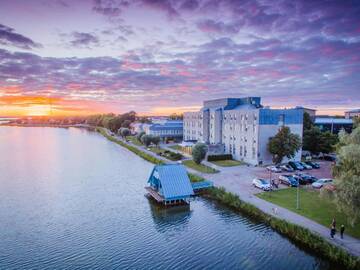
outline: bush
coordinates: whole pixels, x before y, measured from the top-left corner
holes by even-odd
[[[205,157],[206,157],[207,149],[207,145],[203,143],[198,143],[193,147],[192,151],[192,155],[193,159],[196,164],[200,164]]]
[[[146,134],[145,133],[144,131],[141,132],[136,135],[136,138],[139,139],[137,140],[141,142],[141,137]]]
[[[147,147],[151,144],[152,140],[152,136],[150,135],[145,134],[145,136],[144,134],[141,138],[141,142]]]
[[[208,155],[207,160],[210,161],[228,160],[232,160],[233,159],[231,154],[225,154],[221,155]]]

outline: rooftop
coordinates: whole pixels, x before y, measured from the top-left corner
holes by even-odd
[[[318,117],[316,118],[315,119],[315,124],[352,124],[353,122],[353,120],[352,119],[340,118],[322,118]]]

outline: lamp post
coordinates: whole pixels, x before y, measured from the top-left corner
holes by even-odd
[[[298,179],[297,182],[297,197],[296,201],[297,199],[296,204],[296,209],[299,210],[299,203],[300,205],[299,198],[299,188],[300,184]]]

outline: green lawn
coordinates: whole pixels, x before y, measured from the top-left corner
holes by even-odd
[[[336,205],[328,198],[320,197],[318,191],[302,189],[300,189],[300,208],[298,211],[296,208],[296,188],[288,188],[280,190],[271,192],[267,192],[256,194],[260,198],[269,201],[297,213],[315,221],[329,228],[331,222],[334,216],[336,218],[338,230],[343,223],[345,226],[345,233],[346,233],[360,239],[360,224],[356,224],[352,228],[347,221],[345,215],[337,210]]]
[[[228,167],[235,166],[243,165],[246,164],[240,161],[234,160],[220,160],[218,161],[212,161],[210,162],[218,166],[224,167]]]
[[[168,147],[178,151],[182,151],[182,147],[179,145],[173,145]]]
[[[127,136],[127,140],[131,141],[134,145],[141,146],[142,146],[142,143],[138,140],[136,136]]]
[[[201,164],[197,164],[192,160],[186,160],[182,162],[184,165],[188,167],[203,173],[218,173],[218,171],[208,166]]]

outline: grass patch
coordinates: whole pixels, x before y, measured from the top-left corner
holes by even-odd
[[[103,128],[97,127],[96,130],[98,132],[111,141],[126,148],[137,155],[145,160],[150,162],[154,164],[164,164],[164,162],[163,161],[152,156],[140,150],[133,146],[127,144],[119,140],[112,136],[108,135],[105,129]]]
[[[339,269],[345,268],[350,269],[360,269],[360,259],[351,255],[342,249],[334,245],[333,245],[317,234],[313,233],[309,230],[300,226],[272,216],[265,213],[256,207],[243,201],[236,195],[230,192],[226,192],[224,188],[210,188],[203,196],[221,203],[229,207],[235,211],[244,214],[249,217],[268,225],[281,234],[286,236],[291,240],[319,255],[335,264],[339,265]]]
[[[218,166],[225,167],[229,167],[243,165],[246,163],[240,161],[234,160],[219,160],[217,161],[209,161],[212,163]]]
[[[205,179],[197,175],[190,173],[188,173],[188,175],[190,179],[191,182],[200,182],[205,181]]]
[[[167,150],[163,149],[159,147],[152,147],[148,148],[153,152],[160,156],[165,157],[165,158],[173,161],[177,161],[182,159],[184,157],[181,154],[177,153]]]
[[[188,167],[203,173],[218,173],[219,171],[208,166],[201,164],[197,164],[192,160],[186,160],[182,162],[184,165]]]
[[[141,146],[143,145],[137,138],[136,136],[127,136],[126,139],[132,142],[134,145]]]
[[[299,214],[315,221],[327,227],[329,227],[334,216],[337,222],[338,230],[343,223],[345,226],[345,232],[353,237],[360,238],[360,224],[356,224],[353,228],[349,223],[348,224],[346,215],[337,210],[336,204],[332,202],[330,198],[322,196],[319,196],[319,192],[314,190],[300,189],[300,208],[298,211],[296,208],[296,188],[289,188],[271,192],[271,195],[267,192],[257,194],[258,197],[265,200],[273,203],[288,209]]]
[[[178,151],[182,151],[182,147],[179,145],[173,145],[168,147]]]

